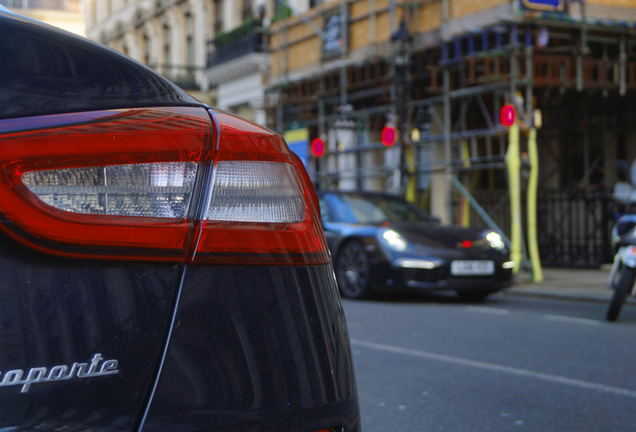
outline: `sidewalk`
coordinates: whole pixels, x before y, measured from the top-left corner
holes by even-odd
[[[515,295],[527,295],[547,297],[566,298],[582,300],[608,302],[613,292],[606,286],[611,266],[607,265],[597,269],[548,268],[543,268],[544,281],[540,283],[532,282],[530,273],[526,271],[521,271],[515,276],[515,284],[504,293]]]

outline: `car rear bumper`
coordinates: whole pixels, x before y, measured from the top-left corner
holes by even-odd
[[[203,430],[208,431],[313,431],[326,429],[359,431],[359,423],[357,393],[346,325],[332,270],[331,264],[322,266],[225,267],[190,266],[186,270],[181,298],[176,313],[175,324],[158,384],[144,426],[143,431]]]
[[[0,269],[4,279],[0,289],[0,430],[50,430],[134,431],[314,431],[332,428],[337,431],[358,432],[360,427],[357,394],[347,329],[331,264],[312,266],[229,266],[99,262],[51,257],[18,247],[0,237]],[[92,359],[101,359],[98,366],[103,372],[105,362],[117,362],[117,374],[70,374],[72,365],[83,364],[85,373]],[[40,377],[26,387],[20,380],[28,375]]]
[[[377,281],[374,288],[379,291],[400,289],[432,291],[441,290],[460,290],[464,291],[477,290],[483,291],[487,290],[496,291],[512,286],[512,269],[504,262],[496,262],[494,274],[485,276],[455,276],[451,275],[450,265],[432,261],[423,262],[417,267],[408,262],[406,267],[403,262],[397,260],[389,264],[382,264],[374,267],[373,280]]]

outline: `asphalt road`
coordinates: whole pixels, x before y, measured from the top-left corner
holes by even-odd
[[[354,356],[364,432],[409,431],[636,431],[636,306],[625,306],[618,323],[603,322],[606,303],[530,298],[499,294],[485,302],[476,304],[460,302],[451,297],[427,298],[420,297],[397,301],[344,301]]]

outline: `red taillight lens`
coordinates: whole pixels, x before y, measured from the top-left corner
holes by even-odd
[[[327,262],[329,257],[320,226],[315,195],[302,165],[277,134],[224,113],[212,114],[218,128],[213,128],[210,114],[196,107],[79,114],[53,116],[0,123],[0,165],[0,210],[9,223],[2,224],[2,228],[16,238],[32,247],[56,254],[93,257],[224,263],[286,264],[293,263],[317,264]]]
[[[113,111],[81,115],[82,122],[75,123],[72,114],[22,120],[18,125],[13,121],[12,126],[24,131],[0,134],[0,212],[12,223],[2,225],[14,236],[34,247],[56,253],[77,256],[126,257],[174,260],[183,259],[189,252],[189,244],[194,232],[194,224],[186,216],[193,191],[197,164],[211,139],[210,120],[205,111],[192,108]],[[48,127],[37,128],[44,122]]]
[[[329,255],[320,224],[318,208],[312,186],[308,183],[302,162],[290,152],[280,137],[267,130],[224,113],[216,113],[220,128],[221,146],[215,162],[212,179],[210,203],[202,227],[201,236],[195,255],[198,262],[273,264],[319,264],[329,261]]]

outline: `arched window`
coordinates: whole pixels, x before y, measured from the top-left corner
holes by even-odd
[[[195,29],[194,18],[191,13],[187,13],[185,17],[186,29],[186,64],[189,71],[194,67],[195,63],[195,45],[194,41]]]
[[[149,38],[147,34],[143,34],[142,38],[143,40],[143,45],[142,49],[143,55],[143,61],[145,65],[150,65],[151,59],[151,51],[150,42]]]
[[[164,43],[163,50],[163,64],[164,62],[163,69],[165,70],[169,69],[172,61],[171,42],[171,29],[168,24],[164,24],[163,29],[163,33],[164,37],[163,39]]]

